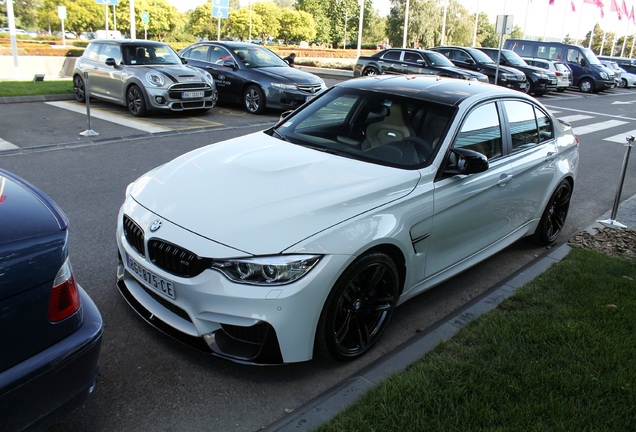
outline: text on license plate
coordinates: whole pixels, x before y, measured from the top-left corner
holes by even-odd
[[[127,267],[140,278],[147,286],[172,299],[175,299],[174,283],[171,281],[161,277],[148,270],[127,255]]]
[[[182,93],[182,97],[185,99],[186,98],[199,98],[204,97],[204,91],[188,91]]]

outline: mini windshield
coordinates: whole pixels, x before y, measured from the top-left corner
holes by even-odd
[[[431,162],[447,132],[448,126],[455,112],[454,108],[417,99],[386,93],[373,92],[341,87],[334,87],[316,99],[310,104],[269,131],[273,136],[295,144],[306,146],[316,150],[362,161],[408,169],[423,167]]]
[[[425,52],[424,55],[431,65],[441,67],[445,67],[449,66],[453,67],[454,65],[447,57],[441,54],[434,52]]]
[[[268,49],[255,45],[253,46],[249,46],[233,49],[234,53],[246,67],[250,68],[269,67],[289,67],[287,63],[285,62],[278,56]]]
[[[169,45],[145,45],[141,44],[139,45],[126,45],[122,47],[124,64],[129,65],[181,65],[182,63],[179,57]]]

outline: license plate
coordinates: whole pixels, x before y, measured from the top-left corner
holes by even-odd
[[[182,94],[182,98],[186,99],[187,98],[199,98],[204,97],[204,91],[189,91],[187,92],[183,92]]]
[[[150,271],[126,254],[127,262],[127,266],[129,270],[139,277],[144,284],[163,295],[172,299],[175,299],[174,283],[171,281],[161,277]]]
[[[520,85],[520,89],[525,89],[526,87],[526,83],[521,83]]]

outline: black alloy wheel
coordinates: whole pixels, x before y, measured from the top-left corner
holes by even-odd
[[[534,234],[534,240],[541,245],[548,245],[554,242],[564,226],[568,212],[572,193],[572,187],[569,181],[563,180],[558,186],[548,202]]]
[[[133,116],[138,117],[143,117],[147,112],[145,100],[144,95],[141,89],[137,85],[133,85],[129,87],[126,93],[126,104],[129,111]]]
[[[323,308],[316,337],[316,347],[321,354],[327,353],[340,360],[353,360],[363,355],[377,342],[387,325],[395,309],[400,292],[398,270],[392,259],[384,253],[376,252],[364,255],[354,262],[342,275],[336,283]]]
[[[86,99],[85,88],[85,86],[84,81],[82,77],[78,75],[74,75],[76,76],[73,79],[73,89],[76,101],[82,103],[84,103]]]
[[[249,112],[253,114],[261,114],[265,109],[266,104],[265,97],[264,93],[260,87],[256,85],[249,85],[244,92],[243,98],[245,109]]]

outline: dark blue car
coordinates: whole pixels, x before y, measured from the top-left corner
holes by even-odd
[[[34,424],[42,424],[55,412],[68,409],[83,401],[93,390],[99,370],[98,365],[102,336],[102,318],[95,304],[75,280],[68,255],[68,220],[60,208],[44,193],[17,176],[0,169],[0,431],[19,431]]]

